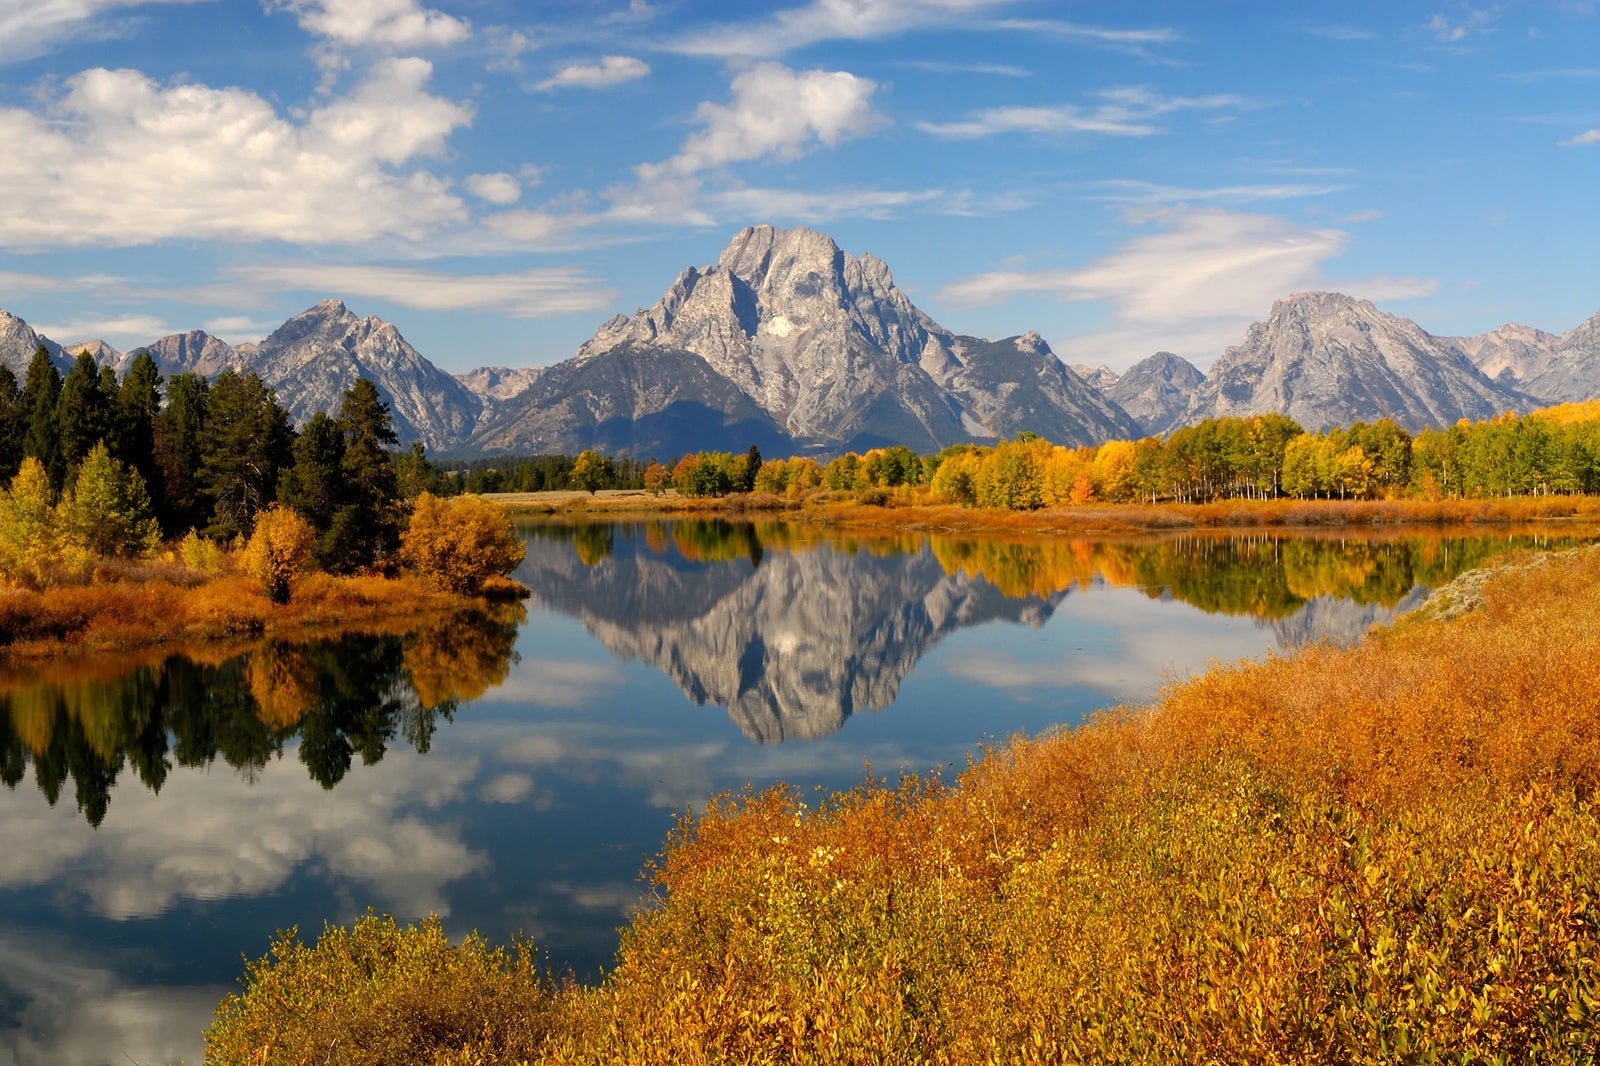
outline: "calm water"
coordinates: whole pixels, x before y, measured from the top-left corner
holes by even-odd
[[[352,920],[370,906],[410,921],[435,911],[457,935],[475,928],[497,941],[527,930],[558,964],[589,976],[611,959],[618,927],[642,895],[637,873],[680,812],[723,790],[778,781],[835,789],[857,784],[869,759],[876,774],[958,762],[983,741],[1079,721],[1091,709],[1151,696],[1162,684],[1207,665],[1319,640],[1348,641],[1459,572],[1511,547],[1563,539],[1495,536],[1370,539],[1187,536],[1127,541],[836,538],[788,526],[698,523],[523,527],[529,554],[517,577],[535,591],[529,605],[408,634],[267,647],[227,660],[60,665],[0,683],[0,932],[0,1066],[198,1062],[202,1031],[217,1003],[276,929]]]

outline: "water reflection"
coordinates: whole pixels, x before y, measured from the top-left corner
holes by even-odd
[[[252,781],[290,746],[312,781],[329,790],[347,775],[357,755],[368,766],[378,763],[398,736],[418,753],[427,753],[438,722],[451,720],[459,704],[476,698],[508,676],[524,608],[506,604],[491,613],[466,613],[405,635],[359,634],[308,643],[270,642],[250,652],[210,663],[180,654],[132,668],[105,661],[62,664],[0,678],[0,781],[14,788],[31,768],[39,789],[54,807],[70,780],[77,807],[92,827],[106,818],[113,786],[127,769],[153,793],[160,792],[173,766],[206,767],[220,759]]]
[[[1516,545],[1553,543],[1549,537],[1441,536],[1372,538],[1194,534],[1113,541],[1073,538],[839,537],[782,523],[684,522],[592,525],[539,523],[523,527],[531,545],[519,575],[543,606],[576,617],[614,655],[652,665],[671,677],[692,701],[723,706],[746,737],[763,744],[828,736],[861,710],[878,711],[894,702],[902,682],[931,649],[957,630],[997,620],[1042,627],[1073,592],[1096,587],[1134,587],[1150,597],[1180,601],[1210,614],[1248,617],[1272,628],[1283,648],[1328,639],[1345,642],[1421,601],[1426,591]]]

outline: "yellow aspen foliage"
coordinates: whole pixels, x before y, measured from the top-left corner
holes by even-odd
[[[404,563],[425,580],[454,592],[478,593],[488,578],[507,574],[521,562],[526,548],[515,534],[505,510],[477,495],[471,494],[444,500],[425,492],[417,498],[407,530],[402,534],[400,554]]]
[[[139,474],[111,455],[105,443],[95,445],[84,459],[73,484],[60,503],[64,539],[71,553],[81,556],[81,562],[91,564],[97,559],[111,557],[142,558],[153,556],[160,545],[160,534],[145,484]]]
[[[272,602],[281,604],[289,601],[295,581],[311,569],[316,534],[308,522],[291,509],[274,504],[259,515],[253,532],[244,549],[241,561],[245,572],[261,581],[265,592]]]
[[[49,584],[59,564],[60,546],[57,528],[54,496],[45,469],[36,457],[26,457],[8,489],[0,492],[0,567],[10,576],[37,585]]]

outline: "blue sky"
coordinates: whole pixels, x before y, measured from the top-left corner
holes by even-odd
[[[1511,320],[1562,332],[1600,309],[1600,3],[1560,0],[1520,3],[1083,3],[1029,0],[817,0],[768,4],[655,0],[0,0],[0,305],[63,343],[100,337],[123,349],[181,329],[205,328],[234,343],[252,341],[325,295],[390,320],[428,357],[446,369],[547,364],[569,356],[606,316],[653,303],[684,267],[712,263],[730,236],[746,224],[808,225],[885,260],[915,302],[949,329],[993,338],[1038,329],[1067,361],[1123,367],[1163,347],[1207,365],[1288,292],[1337,287],[1445,334],[1473,334]]]

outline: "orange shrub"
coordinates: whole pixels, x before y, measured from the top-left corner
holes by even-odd
[[[310,524],[291,509],[274,504],[260,514],[242,555],[241,562],[246,572],[260,581],[269,599],[275,604],[288,603],[295,581],[311,569],[316,535]]]

